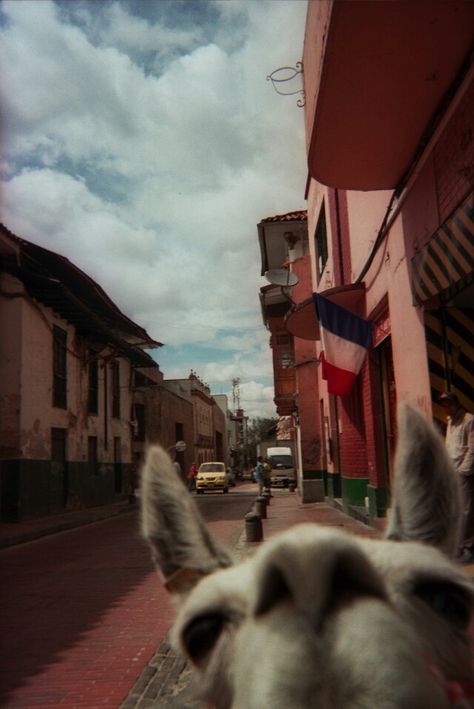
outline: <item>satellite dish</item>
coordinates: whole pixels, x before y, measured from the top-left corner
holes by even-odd
[[[265,274],[265,276],[270,283],[274,285],[278,285],[284,287],[292,286],[296,285],[299,281],[298,276],[294,273],[285,268],[280,268],[278,269],[274,269],[268,270]]]

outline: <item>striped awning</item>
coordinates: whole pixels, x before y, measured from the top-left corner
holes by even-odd
[[[450,218],[437,230],[428,244],[412,258],[412,282],[415,298],[419,303],[423,303],[448,290],[473,273],[474,267],[474,193],[471,193],[456,210]]]

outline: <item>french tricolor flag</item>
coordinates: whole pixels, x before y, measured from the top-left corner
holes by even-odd
[[[372,323],[361,318],[317,293],[313,297],[319,318],[323,352],[321,357],[323,378],[327,380],[328,392],[335,395],[344,396],[349,393],[361,368],[372,338]]]

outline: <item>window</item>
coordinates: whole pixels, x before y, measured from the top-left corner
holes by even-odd
[[[94,359],[89,362],[88,377],[88,414],[98,414],[98,363],[97,359]]]
[[[112,364],[112,416],[115,418],[120,418],[120,364],[118,360],[114,360]]]
[[[276,335],[277,354],[280,367],[287,369],[293,366],[294,362],[293,341],[291,336],[286,334]]]
[[[92,473],[96,475],[98,472],[98,442],[96,436],[88,436],[88,462]]]
[[[60,327],[54,326],[53,329],[53,406],[60,408],[67,408],[67,332]]]
[[[327,237],[325,210],[324,204],[323,203],[315,234],[315,246],[316,260],[317,278],[320,279],[327,261],[328,256]]]

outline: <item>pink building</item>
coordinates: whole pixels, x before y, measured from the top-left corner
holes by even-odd
[[[287,328],[285,319],[293,304],[303,302],[312,293],[310,254],[309,250],[306,211],[297,211],[265,218],[258,225],[258,232],[261,257],[261,272],[273,283],[260,289],[260,298],[264,323],[270,332],[270,346],[272,351],[276,410],[280,417],[287,417],[290,424],[286,429],[296,443],[298,478],[298,490],[304,502],[323,499],[323,488],[322,441],[319,414],[319,398],[316,393],[318,385],[317,372],[317,353],[314,339],[295,338]]]
[[[368,356],[349,396],[329,396],[319,366],[313,392],[319,407],[310,413],[311,427],[321,440],[315,468],[323,471],[328,497],[355,514],[383,517],[390,498],[393,452],[396,439],[396,403],[409,400],[443,424],[437,397],[445,388],[456,392],[466,409],[474,410],[473,354],[474,112],[474,69],[470,60],[474,35],[474,4],[469,2],[434,2],[322,0],[308,3],[303,62],[306,137],[308,165],[307,217],[311,288],[373,323],[373,336]],[[293,307],[285,317],[286,330],[298,341],[313,342],[317,360],[321,350],[318,321],[311,297]],[[300,408],[299,419],[303,431],[305,414]]]

